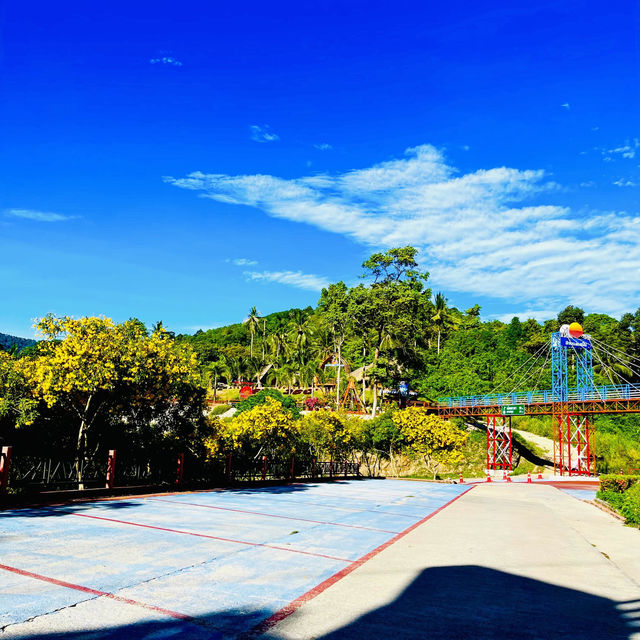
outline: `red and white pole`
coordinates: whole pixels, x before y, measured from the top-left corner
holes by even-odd
[[[184,453],[179,453],[177,458],[176,487],[181,487],[183,483],[184,463]]]
[[[6,493],[9,479],[9,471],[12,452],[12,446],[3,446],[0,455],[0,494]]]
[[[107,466],[106,483],[106,488],[111,489],[114,487],[115,479],[116,452],[117,450],[109,450]]]

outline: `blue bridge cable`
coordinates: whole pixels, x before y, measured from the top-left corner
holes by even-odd
[[[597,351],[593,348],[593,353],[596,358],[600,364],[602,369],[615,387],[615,383],[613,379],[611,373],[613,373],[617,375],[616,372],[609,368],[603,361]]]
[[[614,353],[608,350],[610,348],[605,344],[598,341],[598,347],[608,355],[616,360],[621,364],[633,374],[640,377],[640,371],[636,370],[632,364],[623,360],[618,356]]]
[[[593,389],[597,392],[603,402],[605,401],[605,397],[603,396],[601,390],[600,392],[594,382],[592,372],[590,373],[587,369],[587,375],[591,382],[592,388]],[[577,351],[573,345],[570,345],[575,354],[576,358],[579,358],[580,356]],[[567,399],[568,401],[568,396]]]
[[[636,360],[640,361],[640,356],[635,356],[631,355],[616,347],[607,344],[596,338],[591,337],[591,341],[608,348],[621,354],[625,356],[631,360]]]
[[[600,348],[608,355],[613,358],[632,374],[636,376],[640,377],[640,366],[631,364],[631,362],[623,360],[622,358],[615,353],[608,350],[605,345],[599,345],[599,349]],[[638,367],[638,369],[635,368]]]
[[[625,368],[629,370],[632,374],[640,377],[640,373],[631,367],[626,363],[617,357],[612,353],[609,352],[601,346],[599,346],[606,354],[612,357],[622,364]],[[628,380],[618,372],[612,369],[611,369],[615,374],[615,375],[626,383],[634,387],[634,388],[638,388],[637,383],[633,383]]]
[[[543,374],[550,356],[551,350],[549,349],[546,356],[545,360],[541,368],[532,390],[533,391],[537,391],[538,389],[538,385]]]
[[[537,351],[524,362],[509,376],[505,379],[501,381],[487,394],[482,395],[492,395],[500,386],[504,384],[515,376],[518,372],[520,370],[533,359],[537,357],[538,355],[548,344],[544,343]]]
[[[511,391],[508,393],[513,393],[516,389],[519,386],[523,387],[524,386],[524,382],[528,379],[530,371],[539,361],[542,356],[540,355],[532,364],[527,371],[518,381]]]

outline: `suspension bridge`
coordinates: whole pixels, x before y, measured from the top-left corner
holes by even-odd
[[[511,454],[512,450],[511,416],[551,416],[554,436],[554,471],[562,475],[595,476],[595,445],[593,432],[594,416],[598,414],[640,413],[640,384],[630,379],[640,379],[640,359],[584,333],[578,322],[561,327],[502,384],[509,382],[512,388],[507,392],[439,398],[436,411],[443,418],[485,418],[487,430],[487,469],[511,470],[512,466]],[[549,368],[551,372],[551,389],[541,389],[536,387]],[[611,384],[597,384],[594,375],[594,363],[600,380],[606,378]],[[530,384],[534,390],[520,390]]]

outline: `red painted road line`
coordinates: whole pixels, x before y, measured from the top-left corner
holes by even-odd
[[[71,583],[9,566],[0,564],[0,569],[6,571],[52,584],[62,587],[110,599],[119,602],[147,609],[177,619],[189,621],[194,621],[194,617],[159,607],[127,598],[120,597],[114,594]]]
[[[99,520],[162,531],[204,538],[241,545],[266,548],[317,557],[349,563],[353,560],[333,556],[300,550],[263,543],[259,543],[234,539],[230,539],[222,537],[205,534],[150,525],[85,514],[74,513],[69,515],[86,518]]]
[[[247,633],[240,636],[241,640],[248,640],[264,633],[299,609],[304,604],[314,598],[372,558],[436,515],[474,488],[469,488],[418,522],[412,525],[375,549],[363,556],[299,597],[271,616],[257,625]]]
[[[359,529],[394,534],[399,532],[364,526],[340,523],[328,521],[321,521],[298,517],[279,515],[247,510],[224,507],[179,501],[154,498],[153,501],[192,506],[204,508],[256,515],[275,518],[307,522],[326,525]]]

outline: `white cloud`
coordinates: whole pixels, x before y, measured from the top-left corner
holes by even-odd
[[[280,136],[270,131],[269,125],[265,125],[261,126],[257,125],[251,125],[250,128],[251,135],[251,139],[256,142],[261,142],[259,143],[278,141]]]
[[[605,161],[612,161],[617,156],[627,159],[631,159],[635,158],[637,150],[640,148],[640,139],[634,138],[635,139],[625,141],[625,144],[612,148],[602,148],[596,147],[596,150],[600,151]]]
[[[322,143],[318,144],[313,144],[316,149],[324,151],[333,149],[333,145],[326,143]]]
[[[6,216],[19,218],[42,222],[58,222],[70,220],[76,218],[76,216],[68,216],[56,213],[25,209],[10,209],[5,211]]]
[[[570,110],[570,105],[569,103],[565,103],[559,106],[561,106],[562,107],[566,109],[566,110]]]
[[[493,314],[486,316],[487,319],[492,320],[498,320],[504,323],[509,323],[514,317],[518,317],[523,322],[532,318],[540,322],[555,318],[558,314],[559,308],[549,308],[545,309],[528,309],[524,311],[512,312],[497,314]]]
[[[258,264],[258,262],[257,261],[245,258],[238,258],[231,260],[227,260],[227,262],[231,261],[234,265],[239,266],[254,266]]]
[[[638,184],[637,183],[632,181],[632,180],[620,178],[619,180],[613,182],[614,185],[621,187],[631,187],[638,186]]]
[[[305,274],[300,271],[265,271],[261,272],[251,271],[247,271],[243,273],[248,280],[269,282],[282,284],[313,291],[320,291],[331,283],[325,278],[314,274]]]
[[[530,197],[549,198],[558,187],[547,180],[543,171],[500,167],[461,174],[447,163],[441,151],[427,144],[406,150],[405,157],[336,175],[324,174],[288,179],[270,175],[232,175],[195,172],[183,178],[164,178],[169,183],[182,188],[202,192],[202,196],[223,202],[252,206],[274,217],[307,224],[349,237],[362,244],[377,248],[411,244],[419,248],[421,260],[437,287],[512,301],[515,305],[546,310],[570,303],[617,314],[640,296],[640,216],[619,212],[575,212],[561,205],[532,203]],[[252,278],[280,281],[266,272]],[[277,272],[279,279],[294,272]]]
[[[156,58],[152,58],[148,61],[152,64],[158,64],[174,66],[179,66],[177,67],[184,66],[182,62],[171,56],[163,56]]]

